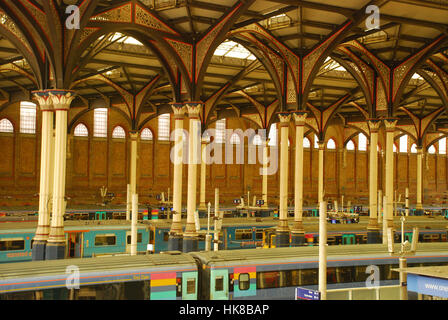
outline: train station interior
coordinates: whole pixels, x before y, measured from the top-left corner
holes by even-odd
[[[448,267],[447,223],[448,209],[448,1],[444,0],[113,0],[0,0],[0,300],[139,299],[160,300],[259,299],[417,300],[446,299]],[[61,283],[49,282],[44,289],[33,285],[22,285],[56,277],[78,262],[81,274],[96,279],[77,288],[60,289]],[[134,268],[139,281],[119,277],[121,263]],[[94,269],[110,280],[102,285]]]

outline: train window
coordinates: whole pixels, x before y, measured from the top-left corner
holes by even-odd
[[[291,283],[290,281],[290,286],[299,286],[300,284],[300,270],[291,270],[290,273]]]
[[[142,243],[142,233],[138,233],[137,236],[137,241],[138,243]],[[127,244],[130,245],[131,243],[131,235],[128,235],[127,238]]]
[[[187,293],[188,295],[197,293],[196,292],[196,279],[194,278],[190,278],[192,279],[187,279]]]
[[[167,242],[169,239],[169,232],[164,232],[163,239],[164,242]]]
[[[257,288],[260,289],[276,288],[279,287],[279,281],[280,275],[278,271],[274,271],[270,272],[261,272],[257,273]]]
[[[301,285],[310,285],[317,284],[318,282],[318,269],[303,269],[302,272],[302,280]]]
[[[114,235],[97,235],[95,238],[95,246],[109,246],[116,245],[116,236]]]
[[[263,240],[263,231],[257,231],[256,234],[256,240]]]
[[[224,280],[223,276],[220,276],[215,278],[215,290],[216,292],[223,291],[224,289]]]
[[[244,291],[244,290],[248,290],[250,287],[250,277],[248,273],[244,273],[239,275],[239,290]]]
[[[327,269],[327,282],[328,284],[337,283],[336,268],[334,267],[330,267],[328,268]]]
[[[11,251],[24,250],[25,248],[25,241],[26,240],[18,238],[20,239],[6,239],[0,240],[0,251]]]
[[[252,230],[250,229],[238,229],[240,230],[235,230],[235,240],[252,240],[253,236],[252,235]]]
[[[337,283],[349,283],[354,282],[355,278],[355,267],[351,266],[349,267],[339,267],[336,269],[337,279]]]

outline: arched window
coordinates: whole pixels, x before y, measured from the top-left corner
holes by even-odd
[[[226,119],[221,119],[216,122],[216,139],[215,143],[222,144],[225,142],[226,128]]]
[[[319,139],[318,139],[317,135],[314,135],[314,147],[315,149],[319,149],[319,145],[318,143]]]
[[[304,137],[303,142],[303,147],[305,148],[309,148],[311,147],[311,143],[309,139],[306,137]]]
[[[408,151],[408,136],[406,135],[402,135],[404,136],[400,137],[399,143],[400,153],[407,153]]]
[[[35,134],[36,132],[36,106],[34,103],[28,102],[21,102],[20,107],[20,132],[22,133],[31,134]]]
[[[435,149],[434,145],[431,145],[428,149],[428,153],[431,154],[435,154],[436,153],[436,149]]]
[[[124,129],[120,126],[118,126],[113,130],[112,137],[112,138],[117,139],[124,139],[126,138],[126,134]]]
[[[80,123],[75,127],[74,134],[75,137],[88,137],[89,135],[88,129],[84,124]]]
[[[355,145],[353,141],[351,140],[347,143],[346,148],[346,149],[350,151],[354,151],[355,149]]]
[[[3,133],[12,133],[14,132],[14,128],[12,124],[9,120],[5,118],[5,119],[0,120],[0,132]]]
[[[414,144],[412,144],[411,149],[411,153],[415,153],[413,154],[417,153],[417,146],[414,142]]]
[[[154,138],[153,135],[152,131],[148,128],[146,128],[142,130],[141,135],[141,140],[146,141],[153,141]]]
[[[393,152],[396,153],[397,151],[397,147],[394,142],[393,147]]]
[[[261,146],[262,144],[262,140],[260,135],[258,134],[254,136],[253,141],[253,145],[257,146]]]
[[[361,132],[358,136],[358,150],[361,151],[367,151],[367,137],[362,133]]]
[[[269,137],[269,141],[268,145],[271,146],[277,146],[278,142],[278,133],[277,126],[276,124],[272,124],[270,128]]]
[[[336,149],[336,144],[334,140],[332,139],[330,139],[327,143],[327,149],[333,150]]]
[[[106,108],[99,108],[94,110],[94,137],[98,137],[103,138],[107,137],[108,114],[108,109]]]
[[[158,140],[161,141],[169,141],[170,139],[170,114],[163,114],[158,117]]]
[[[230,139],[230,143],[233,145],[239,145],[241,144],[241,140],[240,136],[236,133],[233,133]]]
[[[439,154],[446,154],[447,148],[447,141],[446,137],[439,140]]]

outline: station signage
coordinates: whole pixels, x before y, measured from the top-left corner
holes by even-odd
[[[319,291],[299,287],[295,289],[295,300],[320,300],[321,296]]]

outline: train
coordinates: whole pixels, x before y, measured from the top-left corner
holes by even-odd
[[[64,229],[66,236],[66,258],[82,258],[130,252],[130,246],[131,222],[124,220],[105,220],[101,221],[84,220],[80,221],[66,221]],[[271,218],[226,218],[223,223],[219,237],[220,241],[219,250],[234,250],[258,248],[275,248],[275,230],[278,220]],[[36,228],[36,222],[0,223],[0,263],[31,261],[32,257],[32,244]],[[141,253],[147,252],[158,253],[168,250],[168,239],[171,225],[169,220],[159,220],[139,221],[138,226],[138,241],[137,250]],[[328,224],[328,244],[335,245],[367,244],[367,238],[366,223],[355,224]],[[412,235],[412,226],[420,226],[419,242],[447,242],[446,222],[441,217],[442,222],[436,221],[419,220],[408,227],[405,232],[405,239],[411,241]],[[305,233],[305,246],[315,246],[318,242],[318,222],[316,218],[304,218]],[[207,232],[207,219],[201,219],[200,223],[202,227],[199,233],[199,250],[205,250],[205,236]],[[395,242],[401,242],[401,230],[396,227]]]
[[[314,290],[318,290],[318,247],[310,247],[230,250],[206,252],[183,253],[175,251],[151,255],[99,257],[93,258],[27,262],[0,265],[0,300],[183,300],[290,300],[296,298],[295,289],[300,287]],[[386,245],[371,244],[367,245],[337,246],[328,247],[327,266],[327,290],[365,287],[370,275],[369,266],[377,267],[380,288],[394,290],[382,290],[381,300],[399,299],[399,274],[393,270],[398,267],[398,257],[389,255]],[[448,266],[448,246],[444,243],[419,243],[416,255],[406,257],[408,267],[423,266]]]

